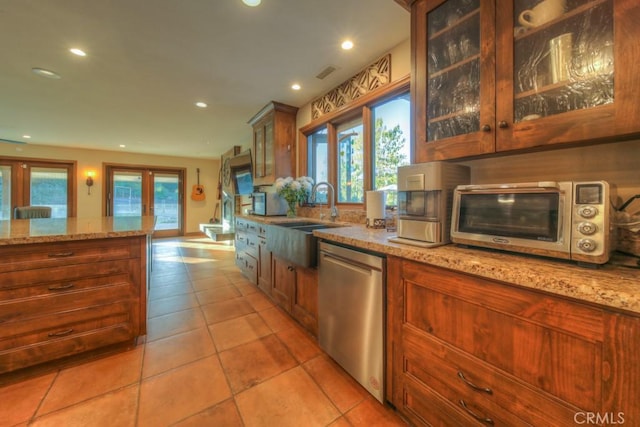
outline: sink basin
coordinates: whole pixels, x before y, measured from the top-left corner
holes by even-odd
[[[276,256],[287,260],[297,265],[304,267],[315,267],[317,264],[317,254],[318,238],[313,235],[313,230],[340,227],[343,225],[301,221],[295,222],[268,225],[266,232],[266,239],[267,249],[271,251]]]

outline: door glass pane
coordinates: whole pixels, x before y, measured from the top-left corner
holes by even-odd
[[[30,205],[44,206],[48,206],[52,208],[52,218],[67,218],[68,184],[68,176],[67,169],[38,167],[32,167],[30,175]]]
[[[308,157],[309,175],[314,181],[314,183],[324,182],[328,182],[328,133],[326,127],[310,135],[307,137],[308,149]],[[316,203],[327,203],[327,191],[323,192],[318,192],[316,195]]]
[[[130,172],[126,171],[118,171],[113,173],[113,216],[139,216],[143,214],[142,205],[142,172],[134,171]]]
[[[363,168],[364,164],[363,129],[362,120],[358,119],[357,121],[342,125],[338,127],[337,137],[338,141],[338,173],[337,202],[342,203],[363,203],[364,197],[364,172]]]
[[[156,230],[179,229],[179,215],[180,211],[179,194],[179,178],[177,174],[163,173],[154,173],[154,207],[153,212],[156,217]]]
[[[480,0],[449,0],[430,12],[427,17],[427,31],[428,35],[427,48],[428,73],[427,92],[427,139],[433,141],[479,131],[480,83]]]
[[[614,103],[614,74],[613,11],[612,0],[586,2],[588,1],[547,0],[538,3],[528,0],[519,0],[514,2],[514,21],[516,25],[514,32],[514,123]]]
[[[374,125],[373,190],[387,190],[386,204],[392,206],[397,205],[397,170],[398,166],[410,164],[410,97],[408,93],[375,107],[372,111]]]
[[[12,219],[12,212],[11,189],[11,166],[0,166],[0,220],[7,220]]]

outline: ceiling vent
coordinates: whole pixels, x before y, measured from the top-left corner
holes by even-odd
[[[325,78],[330,74],[336,70],[336,67],[331,66],[327,66],[324,70],[319,73],[316,77],[317,78],[321,80]]]

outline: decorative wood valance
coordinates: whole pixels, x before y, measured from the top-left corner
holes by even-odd
[[[311,109],[312,119],[316,119],[327,113],[331,112],[368,93],[389,83],[391,79],[391,54],[387,54],[347,81],[343,83],[320,98],[315,100],[311,104]]]

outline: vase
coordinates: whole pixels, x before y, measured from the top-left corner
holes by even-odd
[[[286,216],[290,218],[295,217],[296,217],[296,203],[288,203],[288,207]]]

